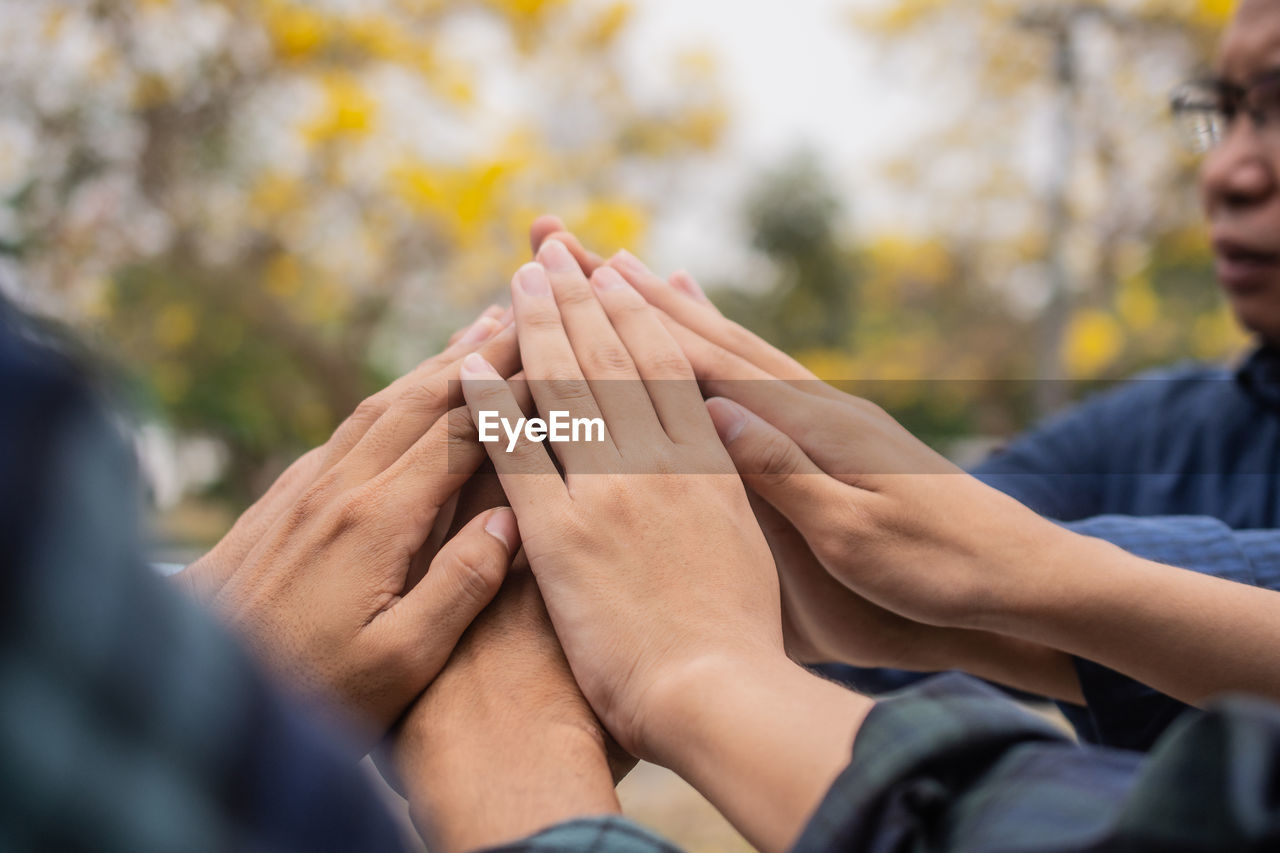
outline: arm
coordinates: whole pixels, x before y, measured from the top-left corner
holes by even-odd
[[[1184,702],[1199,705],[1212,695],[1226,691],[1242,691],[1280,699],[1280,593],[1143,559],[1107,542],[1066,531],[1045,544],[1044,553],[1051,556],[1042,567],[1015,569],[1007,563],[1001,571],[1018,577],[1025,592],[974,618],[989,628],[1052,646],[1116,670]],[[1219,553],[1217,560],[1247,564],[1242,553]]]
[[[964,474],[909,434],[878,407],[825,386],[778,351],[694,301],[683,297],[644,269],[627,262],[620,267],[647,299],[680,315],[666,323],[695,368],[704,390],[729,398],[708,403],[743,480],[794,524],[824,568],[838,581],[871,602],[926,625],[989,631],[1103,663],[1185,701],[1199,702],[1216,691],[1236,689],[1280,696],[1280,599],[1278,594],[1140,559],[1100,540],[1080,536],[1049,522],[1016,501]],[[708,326],[750,360],[717,345],[682,324],[686,320]]]
[[[871,703],[808,674],[784,657],[776,572],[738,476],[717,437],[689,367],[655,315],[615,272],[598,272],[589,284],[563,246],[550,240],[539,253],[540,264],[523,267],[512,286],[523,365],[540,410],[603,418],[607,441],[553,444],[563,478],[544,445],[523,440],[510,451],[493,443],[486,446],[522,528],[526,552],[576,680],[593,709],[622,745],[634,754],[671,764],[711,799],[753,843],[768,851],[782,850],[792,842],[843,763],[859,714]],[[479,357],[464,363],[463,388],[473,415],[492,410],[514,420],[520,409],[506,383]],[[714,716],[702,713],[714,699]]]
[[[448,666],[408,714],[396,743],[396,764],[411,806],[411,814],[431,849],[451,853],[505,844],[563,822],[593,816],[617,815],[619,811],[604,733],[570,673],[530,573],[516,569],[497,598],[468,631]]]

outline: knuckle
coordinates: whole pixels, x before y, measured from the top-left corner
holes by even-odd
[[[646,362],[646,368],[648,373],[658,379],[671,380],[694,380],[694,372],[688,360],[682,353],[665,348],[653,354]]]
[[[342,423],[335,432],[329,443],[333,452],[340,453],[350,446],[355,444],[382,416],[390,406],[390,396],[385,390],[360,402],[355,409]]]
[[[333,501],[333,497],[337,491],[339,480],[338,472],[330,470],[318,478],[316,482],[301,494],[287,513],[286,522],[290,529],[297,530],[313,519],[324,514]]]
[[[524,323],[525,328],[532,331],[540,332],[559,331],[562,327],[562,323],[557,311],[543,309],[545,310],[535,310],[526,312]]]
[[[379,419],[387,410],[390,404],[389,395],[383,392],[379,393],[362,401],[345,422],[353,427],[366,429]]]
[[[334,537],[366,528],[377,518],[380,501],[376,494],[365,488],[361,488],[352,491],[341,497],[329,511],[328,520],[330,528]]]
[[[438,411],[442,406],[442,397],[441,390],[437,383],[416,383],[407,387],[396,400],[393,406],[397,413],[410,417],[421,416],[429,416]]]
[[[548,375],[544,381],[553,398],[560,404],[583,404],[594,400],[589,384],[575,369],[564,366],[559,366],[548,371]]]
[[[788,440],[778,434],[772,434],[758,444],[753,461],[758,475],[776,483],[784,481],[797,474],[799,469],[798,460]]]
[[[552,276],[551,280],[555,289],[557,303],[562,310],[593,306],[597,300],[581,278],[581,274],[568,273]]]
[[[445,431],[446,443],[450,445],[471,444],[478,441],[478,430],[469,410],[463,407],[450,410],[445,417]]]
[[[621,345],[610,344],[591,349],[586,355],[586,365],[593,373],[614,374],[632,374],[634,370],[633,362],[629,353]]]
[[[473,601],[482,601],[490,599],[497,593],[502,581],[505,555],[500,558],[495,549],[487,548],[477,545],[459,546],[452,555],[452,575],[462,594],[467,599]]]

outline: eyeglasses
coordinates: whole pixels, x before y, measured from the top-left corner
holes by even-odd
[[[1185,144],[1197,153],[1205,153],[1219,146],[1230,132],[1236,119],[1243,113],[1249,117],[1258,131],[1275,147],[1280,148],[1280,68],[1254,78],[1246,87],[1229,81],[1209,78],[1186,83],[1175,91],[1171,100],[1173,116]]]

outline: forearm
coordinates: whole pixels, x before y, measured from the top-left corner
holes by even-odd
[[[756,848],[769,852],[789,849],[841,771],[847,766],[854,735],[874,702],[817,677],[784,659],[760,664],[727,666],[714,661],[682,681],[681,695],[669,704],[674,711],[650,722],[658,736],[649,748],[658,762],[674,770],[708,799]]]
[[[1023,565],[1036,564],[1035,569],[1019,569],[1026,574],[1025,595],[1011,596],[1005,607],[984,615],[985,627],[1094,661],[1183,701],[1197,705],[1215,693],[1238,690],[1280,699],[1280,593],[1168,566],[1137,557],[1112,544],[1063,530],[1036,555],[1025,555]]]
[[[937,664],[927,668],[933,671],[957,669],[991,682],[1057,700],[1084,705],[1084,698],[1071,655],[1041,643],[985,631],[925,627],[926,639],[938,649]]]
[[[572,724],[517,724],[509,719],[500,725],[478,726],[473,719],[465,727],[445,728],[397,757],[413,820],[431,850],[449,853],[496,846],[530,836],[553,825],[578,818],[620,813],[603,741],[600,734]]]

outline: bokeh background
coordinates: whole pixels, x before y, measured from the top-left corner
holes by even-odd
[[[66,321],[109,370],[132,413],[150,489],[157,553],[183,559],[208,546],[293,457],[322,441],[360,399],[418,361],[505,291],[511,271],[527,257],[526,226],[538,212],[556,212],[604,255],[625,245],[665,272],[689,268],[728,312],[831,380],[851,380],[934,445],[963,460],[1085,392],[1158,363],[1227,359],[1244,344],[1215,288],[1195,191],[1195,161],[1181,150],[1166,105],[1173,85],[1207,66],[1231,0],[792,0],[788,3],[694,0],[0,0],[0,289],[30,310]],[[696,850],[733,849],[742,844],[669,781],[646,769],[626,790],[632,806]]]

